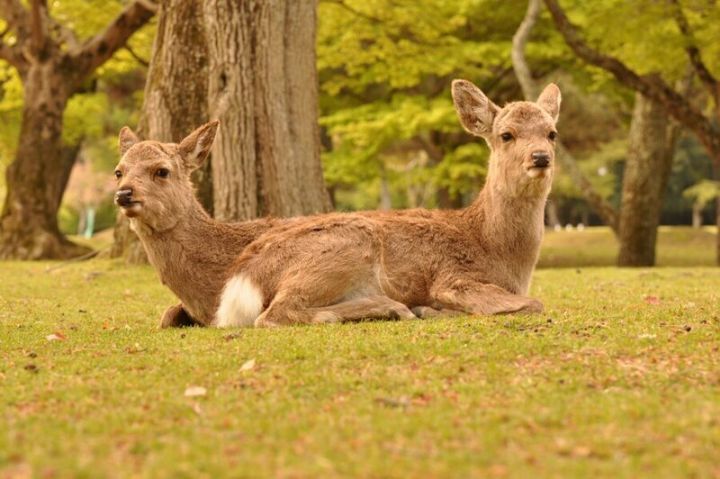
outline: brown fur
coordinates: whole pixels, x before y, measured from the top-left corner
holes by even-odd
[[[157,270],[163,283],[181,299],[183,305],[169,308],[164,314],[160,325],[164,327],[186,325],[191,321],[208,326],[214,317],[219,294],[225,282],[228,268],[247,245],[263,233],[282,220],[264,219],[239,223],[219,223],[210,218],[195,198],[189,174],[202,163],[208,154],[217,128],[217,121],[199,128],[179,144],[140,141],[127,126],[121,130],[119,144],[122,158],[115,170],[122,175],[118,180],[118,190],[133,188],[132,198],[140,204],[121,209],[130,219],[132,227],[142,241],[151,263]],[[159,167],[170,170],[167,178],[157,177]]]
[[[474,203],[462,211],[409,210],[404,212],[333,214],[312,217],[269,230],[245,249],[233,268],[233,275],[243,279],[242,297],[261,296],[263,313],[254,321],[257,326],[351,320],[359,318],[372,302],[375,317],[411,317],[410,307],[420,312],[441,309],[477,314],[491,314],[542,311],[542,303],[526,297],[542,239],[544,206],[551,186],[554,166],[554,142],[548,136],[554,132],[560,106],[560,93],[555,85],[548,86],[536,103],[516,102],[499,109],[476,87],[467,81],[454,81],[453,96],[461,123],[471,133],[485,138],[492,151],[486,185]],[[248,318],[234,318],[231,309],[223,308],[224,294],[216,323],[223,326],[247,323]],[[535,168],[532,155],[539,152],[546,153],[550,165],[543,169]],[[501,136],[510,132],[514,138],[506,143]]]

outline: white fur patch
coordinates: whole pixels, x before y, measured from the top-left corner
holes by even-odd
[[[256,318],[260,315],[263,309],[263,300],[261,291],[250,279],[241,274],[230,279],[226,284],[222,294],[219,307],[216,314],[215,325],[220,328],[233,327],[252,327]]]

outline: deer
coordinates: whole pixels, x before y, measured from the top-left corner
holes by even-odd
[[[560,88],[550,83],[534,102],[518,101],[498,107],[476,86],[467,80],[454,80],[451,89],[455,109],[461,124],[468,133],[484,139],[490,150],[488,171],[483,188],[471,205],[461,210],[414,210],[368,213],[330,213],[270,227],[243,249],[229,270],[212,325],[218,327],[273,327],[282,325],[328,323],[374,319],[420,318],[456,314],[486,315],[543,312],[543,303],[527,296],[544,232],[544,207],[551,189],[555,163],[555,144],[561,99]]]
[[[114,201],[129,220],[130,227],[140,239],[151,263],[159,274],[161,281],[180,298],[181,303],[170,307],[162,314],[160,328],[197,325],[208,326],[214,320],[219,295],[226,281],[227,271],[245,247],[268,230],[286,220],[267,218],[235,223],[221,223],[211,218],[196,198],[190,175],[208,158],[219,124],[216,120],[198,128],[178,143],[165,143],[151,140],[141,141],[129,127],[123,127],[119,134],[119,150],[121,158],[115,170],[117,185]]]

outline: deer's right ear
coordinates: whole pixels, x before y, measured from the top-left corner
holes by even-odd
[[[199,167],[209,155],[217,130],[219,123],[217,119],[198,128],[188,135],[179,145],[180,153],[185,163],[186,167],[193,170]]]
[[[140,141],[136,134],[128,127],[124,126],[120,131],[118,144],[119,150],[121,157],[134,145]]]
[[[500,108],[487,98],[487,97],[479,88],[469,81],[463,80],[454,80],[452,84],[452,94],[455,107],[461,124],[468,132],[474,135],[484,137],[488,136],[492,131],[493,122],[495,117],[500,110]]]

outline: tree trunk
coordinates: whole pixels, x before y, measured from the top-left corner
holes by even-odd
[[[65,86],[66,81],[58,71],[57,65],[51,61],[32,64],[23,80],[24,88],[24,103],[19,143],[14,160],[6,170],[7,195],[0,219],[0,259],[24,259],[67,258],[79,256],[88,252],[88,248],[71,243],[58,231],[57,214],[77,152],[77,148],[64,148],[62,142],[63,113],[69,96]]]
[[[314,1],[301,0],[237,1],[229,0],[209,0],[204,3],[204,14],[209,50],[209,103],[211,115],[222,122],[213,150],[214,215],[220,220],[243,220],[265,215],[290,216],[327,211],[331,206],[324,184],[319,154],[318,93],[315,50],[316,5]]]
[[[620,249],[618,259],[618,266],[653,266],[655,262],[657,231],[664,195],[672,164],[677,129],[670,121],[665,109],[657,103],[637,92],[629,136],[628,151],[624,174],[619,226],[619,235]]]
[[[555,229],[560,223],[557,205],[553,199],[549,199],[546,204],[546,225],[552,229]]]
[[[166,142],[178,142],[196,128],[209,120],[207,108],[207,77],[208,52],[202,15],[202,0],[162,0],[158,14],[158,27],[146,83],[143,108],[138,133],[143,138]],[[131,230],[124,215],[118,215],[111,255],[115,257],[124,255],[128,263],[142,263],[147,262],[142,245]],[[211,159],[192,175],[200,202],[209,213],[213,213]]]
[[[692,208],[692,226],[694,229],[698,229],[702,227],[702,211],[704,207],[704,204],[698,202],[694,202]]]

